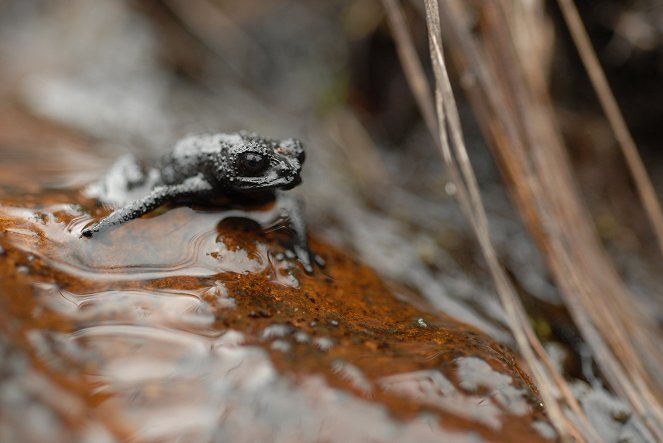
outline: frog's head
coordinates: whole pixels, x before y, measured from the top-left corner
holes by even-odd
[[[300,173],[305,154],[301,141],[295,139],[279,140],[267,139],[251,133],[242,132],[237,134],[228,135],[224,141],[224,148],[215,159],[213,167],[215,178],[229,189],[238,192],[255,192],[276,189],[290,189],[301,183]]]

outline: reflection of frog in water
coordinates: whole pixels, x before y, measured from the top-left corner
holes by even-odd
[[[288,217],[295,234],[292,250],[308,272],[312,272],[312,261],[322,265],[323,261],[309,251],[301,201],[278,191],[290,189],[301,183],[300,173],[305,154],[301,142],[295,139],[278,141],[243,132],[239,133],[189,136],[179,141],[171,153],[165,156],[158,167],[144,171],[132,156],[121,157],[103,180],[87,188],[88,195],[119,208],[100,221],[82,231],[84,237],[93,237],[96,233],[140,217],[167,202],[180,201],[205,201],[222,196],[240,203],[249,199],[276,199],[284,216]]]

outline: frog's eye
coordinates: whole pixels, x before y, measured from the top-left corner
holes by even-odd
[[[258,176],[265,172],[265,171],[269,165],[269,159],[267,156],[254,152],[243,152],[238,157],[238,166],[240,174],[244,176]]]

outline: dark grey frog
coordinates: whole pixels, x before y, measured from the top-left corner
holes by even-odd
[[[265,138],[251,133],[241,132],[228,134],[209,134],[189,136],[179,141],[171,152],[165,156],[157,167],[144,170],[132,156],[125,156],[119,159],[101,181],[88,187],[86,191],[88,195],[118,208],[106,217],[82,231],[82,235],[89,238],[97,233],[140,217],[165,203],[177,201],[204,201],[223,196],[240,203],[256,200],[276,199],[283,213],[289,220],[294,233],[292,250],[307,272],[313,272],[313,261],[322,267],[325,263],[309,249],[301,201],[280,191],[292,188],[301,183],[300,174],[305,155],[302,143],[297,139],[276,140]]]

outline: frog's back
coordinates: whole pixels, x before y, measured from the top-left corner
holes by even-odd
[[[244,140],[240,134],[232,134],[219,133],[215,134],[205,134],[188,136],[177,142],[172,151],[163,158],[160,166],[162,179],[165,184],[175,184],[180,183],[188,178],[193,177],[202,172],[207,164],[211,164],[214,157],[219,156],[223,156],[231,146],[243,144]]]

